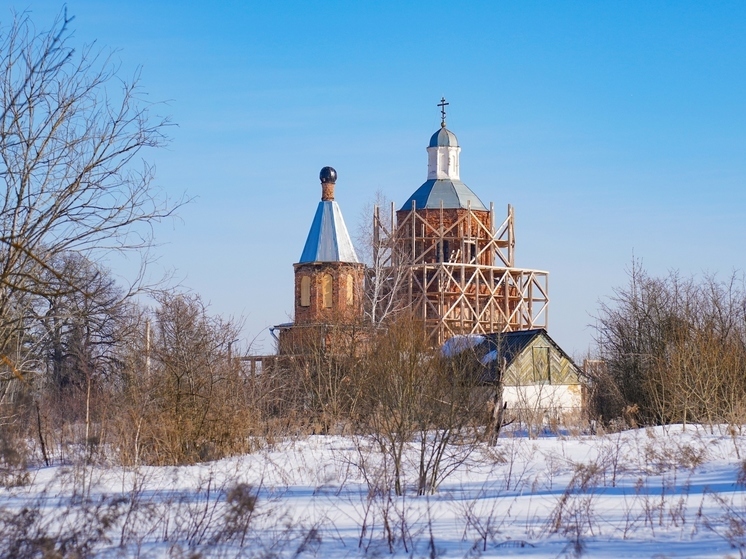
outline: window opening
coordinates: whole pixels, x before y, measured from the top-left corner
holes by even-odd
[[[324,308],[332,308],[333,304],[333,299],[332,276],[329,274],[324,274],[322,277],[322,304]]]
[[[346,279],[347,284],[346,289],[346,303],[348,307],[352,307],[354,303],[354,279],[351,274],[347,276],[347,281]]]
[[[310,306],[310,298],[311,278],[308,276],[301,276],[301,289],[300,302],[301,306],[306,307]]]

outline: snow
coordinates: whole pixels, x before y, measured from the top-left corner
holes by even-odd
[[[562,433],[530,438],[520,429],[502,436],[495,447],[479,446],[440,486],[436,495],[416,496],[411,489],[416,479],[416,450],[413,446],[404,464],[405,494],[397,497],[392,488],[389,464],[370,439],[362,437],[316,436],[267,444],[260,452],[192,466],[126,468],[106,466],[58,465],[34,469],[28,484],[0,490],[0,542],[7,547],[11,541],[8,519],[26,508],[40,512],[35,530],[60,535],[109,512],[112,519],[104,529],[105,537],[91,537],[96,557],[186,557],[190,551],[206,557],[355,557],[359,556],[548,557],[585,555],[591,557],[735,557],[746,550],[746,502],[743,483],[746,438],[723,426],[710,427],[677,425],[593,435]]]
[[[484,342],[486,340],[485,336],[477,334],[466,334],[464,335],[456,335],[452,336],[444,342],[441,348],[442,355],[445,357],[452,357],[477,346]]]
[[[480,361],[482,365],[486,366],[490,363],[495,361],[498,357],[498,353],[496,349],[494,349],[485,354]]]

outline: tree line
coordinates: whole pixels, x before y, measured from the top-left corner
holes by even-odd
[[[715,276],[685,277],[674,271],[663,277],[655,277],[646,272],[638,262],[634,262],[629,271],[628,284],[615,290],[614,295],[601,305],[596,320],[596,339],[601,366],[589,370],[592,396],[592,412],[605,419],[624,417],[639,424],[698,423],[725,423],[742,426],[746,420],[746,285],[741,274],[735,273],[723,280]]]

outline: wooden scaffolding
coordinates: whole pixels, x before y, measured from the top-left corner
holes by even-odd
[[[387,282],[390,286],[377,286],[379,291],[397,299],[399,308],[408,308],[414,317],[422,320],[434,343],[441,344],[449,337],[459,334],[478,334],[546,328],[548,316],[548,272],[514,267],[514,215],[512,206],[508,206],[507,216],[499,227],[495,227],[494,204],[488,211],[465,208],[417,209],[413,201],[411,209],[395,211],[392,204],[390,215],[382,220],[379,207],[374,208],[373,281]]]

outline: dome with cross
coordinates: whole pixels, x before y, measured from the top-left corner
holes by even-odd
[[[432,135],[428,147],[458,147],[458,142],[454,133],[445,128],[445,126],[441,126],[441,128]]]
[[[441,109],[441,128],[431,136],[427,149],[428,155],[428,170],[427,181],[418,188],[402,206],[401,210],[420,209],[435,209],[470,208],[474,210],[486,210],[485,206],[476,194],[465,184],[460,179],[460,148],[455,134],[446,128],[446,119],[445,108],[448,104],[443,97],[438,105]]]

